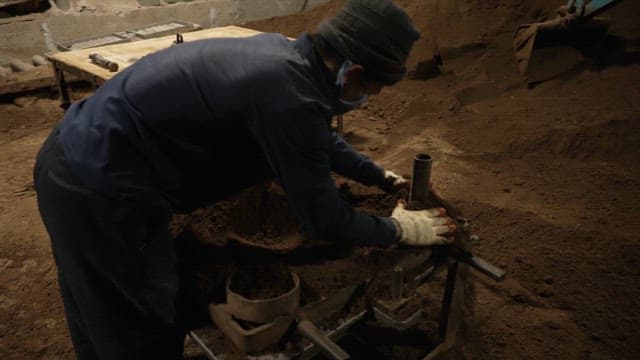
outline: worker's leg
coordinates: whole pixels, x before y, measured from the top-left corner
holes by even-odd
[[[150,197],[144,199],[128,200],[107,198],[86,189],[73,178],[65,164],[63,153],[53,137],[48,139],[39,155],[34,175],[40,212],[52,242],[52,248],[58,269],[61,288],[71,335],[79,359],[106,359],[139,359],[143,358],[174,359],[181,357],[184,332],[175,322],[175,298],[178,284],[175,253],[168,228],[170,215],[167,204],[160,198]]]
[[[97,359],[98,355],[96,354],[92,343],[88,336],[88,332],[83,322],[81,314],[61,273],[58,273],[59,286],[64,306],[70,336],[78,359]]]

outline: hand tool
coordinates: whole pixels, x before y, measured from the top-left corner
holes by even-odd
[[[90,57],[92,63],[104,68],[110,71],[110,72],[114,72],[118,71],[119,67],[117,62],[111,61],[107,59],[101,55],[96,53],[91,53],[93,54],[89,54],[89,59]]]

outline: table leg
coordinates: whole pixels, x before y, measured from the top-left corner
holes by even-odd
[[[71,103],[69,94],[68,89],[68,85],[65,80],[64,75],[64,71],[57,66],[55,62],[53,64],[56,81],[61,98],[62,104],[61,102],[61,107],[65,110],[67,110]]]

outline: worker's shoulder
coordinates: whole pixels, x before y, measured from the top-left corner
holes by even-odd
[[[252,39],[246,39],[250,42],[250,50],[248,55],[251,59],[252,64],[263,71],[265,76],[276,79],[281,78],[280,80],[302,78],[307,78],[313,70],[312,65],[308,58],[297,49],[294,42],[280,34],[261,34]]]
[[[292,40],[279,33],[261,33],[244,39],[246,44],[251,54],[262,57],[266,61],[271,60],[275,61],[275,64],[284,65],[288,65],[295,64],[303,60],[300,53],[295,49],[295,41]],[[282,60],[287,60],[284,62],[280,61]]]

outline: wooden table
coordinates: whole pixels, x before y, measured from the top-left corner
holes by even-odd
[[[62,107],[66,109],[70,104],[68,89],[64,76],[65,72],[72,74],[81,79],[99,86],[144,56],[169,47],[176,41],[176,34],[161,37],[111,45],[54,53],[47,56],[52,63],[62,100]],[[227,26],[195,31],[181,34],[184,42],[210,38],[229,37],[245,37],[259,34],[259,31],[237,26]],[[118,70],[114,72],[93,63],[89,58],[89,54],[99,54],[110,61],[118,63]]]

